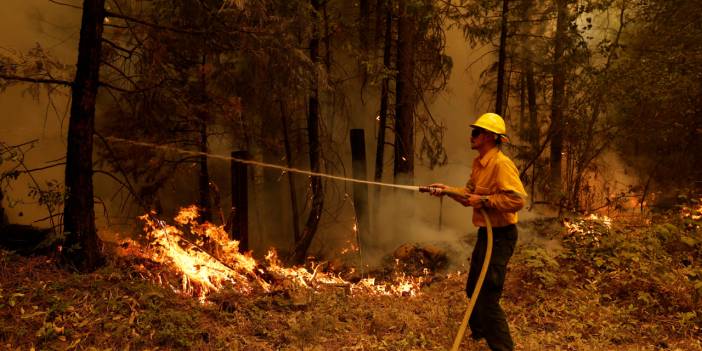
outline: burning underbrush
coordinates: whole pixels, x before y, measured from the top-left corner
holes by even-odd
[[[417,298],[403,298],[395,279],[403,274],[379,272],[374,285],[362,285],[361,275],[347,271],[328,272],[330,264],[316,264],[301,268],[283,268],[273,256],[259,260],[240,254],[221,229],[196,223],[196,211],[186,211],[170,225],[148,215],[144,219],[148,240],[138,243],[128,241],[117,247],[120,255],[92,274],[74,274],[60,267],[55,259],[45,256],[24,257],[0,249],[0,350],[85,350],[89,349],[170,350],[448,350],[465,311],[465,271],[422,276],[414,291]],[[630,222],[598,216],[542,219],[523,224],[521,230],[537,230],[542,241],[521,239],[510,262],[502,302],[518,350],[702,350],[702,208],[691,202],[676,210],[650,218],[652,223]],[[427,245],[409,244],[396,249],[390,265],[411,276],[411,271],[445,264],[440,250]],[[466,337],[461,349],[486,350],[486,344]]]
[[[361,276],[352,268],[337,272],[331,270],[330,265],[322,263],[311,263],[305,267],[283,267],[275,250],[270,250],[262,261],[252,258],[251,252],[240,253],[238,240],[231,240],[222,226],[198,222],[198,210],[196,205],[182,209],[171,225],[150,213],[139,217],[144,221],[145,241],[124,240],[120,244],[116,254],[121,262],[131,266],[141,278],[166,286],[179,293],[196,297],[202,302],[206,301],[209,295],[224,289],[239,294],[282,294],[287,296],[296,304],[305,304],[312,292],[328,288],[343,289],[350,294],[388,295],[395,296],[416,296],[431,271],[425,270],[419,275],[408,275],[399,270],[383,273],[383,279]]]

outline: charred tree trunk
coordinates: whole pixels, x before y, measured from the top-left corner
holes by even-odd
[[[100,241],[96,231],[93,196],[93,163],[92,158],[95,109],[98,88],[105,0],[84,0],[81,25],[76,76],[72,89],[71,114],[69,121],[65,174],[66,196],[64,210],[64,233],[66,237],[62,253],[65,262],[83,272],[92,271],[102,264],[103,260],[100,250]]]
[[[503,5],[501,23],[501,27],[498,62],[498,72],[496,94],[496,99],[495,112],[503,117],[503,111],[504,109],[503,102],[505,95],[504,90],[504,81],[506,58],[506,44],[508,17],[508,0],[503,0]]]
[[[375,16],[374,39],[374,50],[380,48],[381,42],[380,42],[383,37],[384,30],[383,23],[387,12],[386,9],[390,6],[386,5],[390,0],[377,0],[375,6],[375,10],[374,14]]]
[[[398,38],[397,49],[397,64],[398,74],[396,82],[396,108],[395,123],[394,176],[397,183],[411,184],[414,170],[414,114],[416,94],[414,86],[414,58],[415,26],[412,14],[408,12],[407,0],[399,0]]]
[[[365,244],[368,239],[368,235],[370,228],[370,222],[368,210],[368,184],[353,183],[353,201],[356,218],[356,228],[357,242],[359,246],[359,253],[363,256],[363,250],[367,248]],[[365,140],[364,129],[351,129],[350,134],[352,157],[352,174],[354,179],[367,180]]]
[[[0,227],[4,226],[7,224],[8,220],[7,220],[3,204],[2,203],[4,196],[2,189],[0,187]]]
[[[293,172],[287,172],[291,203],[292,217],[292,221],[294,237],[294,241],[295,243],[299,242],[301,238],[299,224],[299,210],[297,202],[297,197]],[[292,151],[288,126],[288,118],[284,101],[280,100],[280,107],[282,122],[283,139],[286,158],[286,165],[291,168],[293,166]]]
[[[249,250],[249,233],[248,216],[249,212],[248,189],[248,166],[247,164],[232,160],[230,165],[231,183],[231,191],[232,207],[233,213],[231,227],[231,238],[235,240],[239,241],[239,251],[243,253]],[[247,160],[251,160],[251,155],[246,151],[235,151],[231,153],[232,159]]]
[[[206,155],[200,155],[198,158],[199,169],[198,176],[199,198],[200,216],[200,221],[212,221],[212,214],[210,200],[209,173],[208,170],[208,160]],[[200,126],[199,141],[198,146],[201,153],[208,153],[208,147],[207,124],[205,116],[201,116]]]
[[[361,50],[364,56],[368,53],[370,41],[370,0],[360,0],[359,3],[359,35],[359,39],[361,47]]]
[[[565,72],[563,58],[565,50],[566,38],[566,32],[568,28],[568,15],[567,0],[556,0],[557,12],[557,19],[553,65],[553,69],[551,125],[550,163],[551,177],[550,175],[551,190],[550,194],[551,200],[559,200],[562,192],[562,161],[563,139],[563,104],[565,92]]]
[[[319,61],[319,35],[318,12],[320,8],[320,4],[319,0],[311,0],[313,11],[313,33],[310,42],[310,58],[313,63],[315,71],[313,75],[312,88],[308,102],[308,111],[307,122],[310,164],[311,171],[316,172],[320,172],[320,164],[319,117],[319,87],[318,76],[316,72]],[[302,234],[300,239],[297,243],[291,257],[291,261],[295,263],[303,263],[308,249],[311,244],[315,234],[322,214],[324,201],[324,194],[322,184],[322,179],[318,176],[311,176],[312,205]]]
[[[375,167],[374,180],[378,182],[382,182],[384,159],[384,154],[386,139],[387,120],[388,114],[389,88],[390,78],[386,75],[382,81],[380,103],[378,132],[376,150]],[[385,10],[386,14],[383,62],[385,71],[389,72],[390,68],[392,37],[392,9],[388,6]],[[380,190],[379,186],[377,189]]]
[[[538,110],[536,92],[536,85],[534,75],[533,63],[528,60],[526,70],[526,80],[527,98],[529,110],[529,133],[528,142],[530,143],[533,153],[535,154],[539,152],[540,144],[540,130],[538,122]]]
[[[210,201],[210,196],[209,177],[207,156],[204,154],[208,153],[208,144],[207,125],[209,118],[207,110],[208,103],[206,72],[207,56],[203,55],[202,60],[201,95],[202,93],[201,102],[202,104],[198,122],[199,131],[198,150],[201,154],[198,159],[199,171],[198,176],[199,198],[200,216],[199,220],[203,222],[212,220],[212,213]]]
[[[527,92],[526,79],[526,75],[522,72],[520,75],[520,84],[519,88],[520,98],[520,109],[519,114],[520,112],[519,125],[519,134],[523,136],[527,136],[527,122],[526,117],[527,103],[526,98]]]

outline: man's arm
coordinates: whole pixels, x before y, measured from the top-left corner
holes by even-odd
[[[525,206],[527,195],[520,180],[518,171],[512,162],[506,162],[498,165],[497,173],[497,180],[498,192],[490,195],[481,199],[484,205],[490,208],[494,208],[502,212],[517,212]]]

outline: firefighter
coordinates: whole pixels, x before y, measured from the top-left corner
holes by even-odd
[[[504,120],[498,114],[486,113],[479,117],[471,127],[470,146],[480,154],[473,160],[470,178],[465,187],[457,188],[438,183],[430,185],[432,195],[439,196],[446,195],[465,206],[473,207],[473,224],[478,228],[478,239],[472,253],[470,267],[466,287],[466,294],[471,297],[483,264],[487,247],[487,236],[486,221],[479,209],[485,209],[493,228],[494,237],[492,257],[489,264],[487,274],[469,321],[473,339],[478,340],[484,338],[492,350],[513,350],[514,346],[505,314],[499,303],[503,288],[507,264],[514,251],[518,235],[516,224],[518,220],[517,212],[523,207],[527,196],[515,165],[500,149],[501,143],[508,142]]]

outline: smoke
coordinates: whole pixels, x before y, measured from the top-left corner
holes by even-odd
[[[27,84],[20,84],[9,88],[0,94],[0,133],[2,141],[10,145],[16,145],[33,140],[37,140],[32,149],[25,154],[25,162],[28,168],[37,168],[47,166],[65,155],[65,137],[68,96],[70,92],[67,88],[58,88],[51,101],[46,99],[46,89],[41,89],[38,100],[29,92]],[[0,13],[0,50],[11,52],[26,52],[38,44],[51,56],[69,64],[75,62],[78,42],[78,31],[80,24],[80,11],[41,0],[4,0]],[[33,179],[24,174],[12,183],[3,203],[10,222],[21,224],[30,224],[48,215],[47,210],[28,195],[35,183],[46,188],[46,181],[55,180],[61,183],[63,179],[64,168],[60,166],[33,173]],[[46,227],[49,222],[41,221],[33,224]],[[4,163],[1,171],[5,171],[12,163]]]

